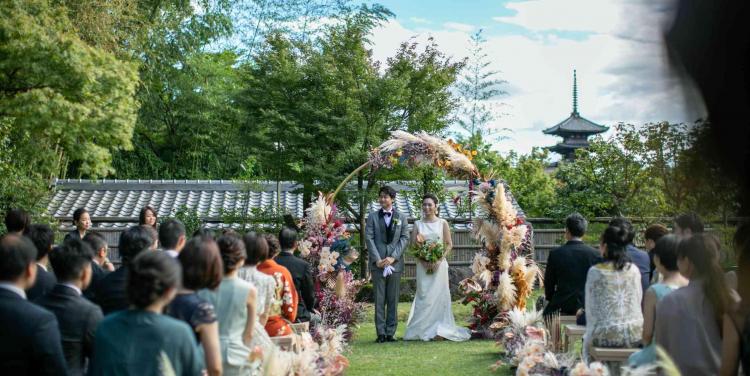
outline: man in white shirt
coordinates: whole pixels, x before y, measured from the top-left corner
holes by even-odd
[[[186,230],[184,225],[180,220],[172,219],[161,224],[159,228],[159,241],[164,251],[169,255],[175,258],[179,257],[179,253],[186,243]]]

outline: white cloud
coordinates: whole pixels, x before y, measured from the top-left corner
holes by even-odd
[[[410,17],[410,20],[415,23],[418,24],[431,24],[431,21],[428,20],[424,18],[418,17]]]
[[[472,25],[455,22],[447,22],[443,24],[444,28],[457,31],[464,32],[468,32],[466,33],[473,31],[475,27]]]
[[[510,82],[504,88],[510,94],[498,99],[507,105],[501,111],[509,114],[496,121],[493,127],[512,129],[511,139],[499,142],[495,147],[501,151],[529,152],[532,147],[553,145],[561,139],[542,134],[541,130],[554,125],[570,115],[572,104],[572,70],[578,70],[579,110],[582,116],[598,123],[611,126],[623,121],[638,124],[655,121],[691,122],[706,113],[700,101],[688,102],[685,96],[685,85],[672,75],[661,41],[663,29],[670,9],[664,2],[598,0],[594,1],[574,0],[564,2],[557,0],[537,0],[507,4],[518,12],[515,16],[502,18],[504,22],[520,25],[531,31],[526,34],[503,34],[487,35],[486,51],[492,64],[491,69],[501,71],[499,77]],[[391,20],[377,29],[372,39],[374,58],[381,61],[394,54],[401,42],[413,37],[423,43],[429,35],[433,37],[441,50],[458,60],[466,56],[472,27],[443,24],[440,28],[413,30],[405,27],[396,20]],[[584,38],[570,39],[561,37],[552,30],[592,32]]]

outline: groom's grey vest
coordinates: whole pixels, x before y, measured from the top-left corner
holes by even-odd
[[[370,211],[367,219],[366,226],[366,244],[368,249],[370,270],[383,270],[376,267],[377,259],[383,259],[387,257],[392,257],[398,261],[393,266],[396,272],[403,272],[404,268],[404,258],[403,256],[409,241],[408,218],[406,215],[394,210],[390,225],[386,225],[382,210]]]

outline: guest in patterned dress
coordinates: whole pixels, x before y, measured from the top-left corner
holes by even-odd
[[[623,348],[637,347],[640,343],[643,325],[643,316],[641,310],[642,293],[641,286],[641,274],[637,266],[631,262],[626,253],[629,242],[629,233],[628,229],[610,225],[603,233],[600,246],[603,250],[604,262],[591,267],[588,271],[585,290],[585,300],[586,332],[584,336],[584,343],[583,354],[586,361],[590,361],[589,353],[592,347]]]
[[[275,262],[273,258],[279,253],[280,247],[277,239],[270,234],[266,239],[269,245],[269,258],[258,265],[258,270],[274,278],[275,284],[275,299],[278,303],[274,306],[265,326],[266,330],[271,337],[284,336],[292,334],[290,323],[293,323],[296,319],[298,300],[297,290],[294,285],[293,279],[289,271],[284,267]]]
[[[250,375],[252,371],[250,360],[252,352],[250,347],[254,336],[254,328],[256,321],[256,309],[257,293],[253,285],[237,277],[238,272],[244,263],[246,256],[245,246],[237,235],[233,233],[226,233],[217,240],[224,268],[224,277],[216,291],[202,289],[198,294],[213,304],[218,318],[219,326],[219,336],[222,358],[223,375]],[[200,237],[205,241],[210,238]]]
[[[203,350],[207,373],[211,376],[222,374],[222,364],[219,340],[219,326],[213,304],[198,295],[197,291],[204,289],[215,290],[219,285],[223,276],[223,265],[216,242],[210,239],[193,238],[184,247],[178,258],[182,266],[183,274],[182,287],[175,298],[165,310],[166,314],[189,324]]]
[[[651,285],[645,294],[643,307],[644,319],[642,342],[645,347],[641,350],[629,357],[629,366],[637,367],[657,361],[656,354],[656,348],[654,337],[656,314],[656,305],[661,299],[671,292],[688,284],[688,280],[680,274],[677,264],[677,249],[679,242],[679,238],[674,235],[667,235],[660,238],[655,244],[651,251],[656,270],[662,278],[661,282]]]

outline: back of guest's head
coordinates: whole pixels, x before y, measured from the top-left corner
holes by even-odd
[[[652,224],[647,227],[644,233],[644,240],[651,240],[656,242],[669,233],[669,231],[667,227],[661,224]]]
[[[724,276],[724,272],[720,263],[720,242],[715,236],[705,233],[698,233],[689,238],[683,238],[680,242],[678,248],[678,261],[684,264],[685,260],[689,261],[692,266],[692,271],[685,269],[684,271],[681,264],[680,271],[692,280],[702,280],[705,294],[713,306],[717,319],[721,319],[724,313],[726,313],[731,300],[729,293],[729,289]],[[692,273],[684,273],[688,271]]]
[[[635,232],[631,221],[624,217],[619,216],[611,219],[608,226],[614,226],[619,228],[627,233],[626,240],[628,244],[632,243],[635,237]]]
[[[666,270],[671,271],[678,271],[677,258],[677,250],[681,239],[674,235],[668,234],[663,236],[657,241],[653,250],[654,256],[659,258],[659,261]]]
[[[36,261],[36,249],[34,245],[28,238],[13,234],[7,234],[0,237],[0,281],[7,282],[14,282],[23,276],[29,265]]]
[[[397,194],[396,190],[393,188],[387,185],[383,186],[379,189],[379,196],[381,196],[386,195],[391,197],[391,199],[395,199]]]
[[[199,228],[193,232],[192,237],[201,237],[206,238],[215,239],[214,233],[210,230],[205,228]]]
[[[278,239],[279,239],[280,248],[283,250],[288,250],[293,249],[297,240],[297,235],[298,237],[297,231],[293,229],[288,227],[284,227],[279,233]]]
[[[86,208],[80,207],[81,208],[77,208],[73,213],[73,221],[76,222],[80,221],[83,214],[88,214],[88,212]]]
[[[245,246],[242,240],[237,235],[232,234],[228,235],[222,235],[217,241],[223,264],[224,274],[227,274],[235,270],[241,266],[239,262],[246,260],[247,256]]]
[[[565,227],[573,237],[583,237],[587,229],[587,221],[583,216],[578,213],[573,213],[568,215],[565,221]]]
[[[268,244],[264,236],[259,235],[254,232],[249,232],[242,238],[246,248],[247,258],[246,263],[249,265],[257,265],[268,259],[269,253]]]
[[[156,226],[158,222],[158,216],[156,210],[152,207],[148,205],[142,208],[139,213],[139,224],[142,225],[149,225],[155,227],[157,227]],[[149,214],[154,217],[154,223],[152,224],[147,223],[147,218]]]
[[[159,241],[163,249],[172,250],[176,248],[180,242],[180,238],[186,236],[186,230],[184,224],[180,221],[176,219],[170,219],[161,224],[159,228]]]
[[[629,230],[611,225],[606,228],[601,237],[601,243],[606,246],[606,251],[604,257],[605,260],[613,263],[615,270],[622,270],[628,262],[629,258],[627,254],[627,246],[629,243]]]
[[[51,249],[54,242],[55,233],[54,232],[49,225],[43,224],[33,224],[28,229],[27,235],[33,243],[37,250],[37,260],[41,259],[47,255]]]
[[[28,231],[30,224],[31,220],[29,215],[24,210],[17,208],[12,208],[8,210],[5,216],[4,222],[7,230],[10,233],[22,233]]]
[[[195,238],[191,238],[180,253],[178,258],[182,268],[183,279],[182,286],[190,290],[210,289],[212,290],[218,287],[224,274],[223,264],[217,243],[213,239]]]
[[[90,247],[91,247],[95,254],[100,250],[104,248],[105,249],[109,246],[104,236],[99,233],[95,232],[87,232],[83,239],[84,242],[88,243]]]
[[[269,259],[273,258],[280,253],[281,249],[280,243],[277,237],[272,234],[267,233],[262,235],[266,241],[268,245],[268,257]]]
[[[144,228],[149,235],[151,239],[151,244],[149,248],[153,249],[154,251],[157,247],[158,243],[158,234],[155,228],[155,227],[147,225],[138,225],[143,228]]]
[[[153,243],[153,238],[147,227],[138,225],[130,227],[123,232],[120,236],[118,248],[122,261],[123,265],[127,265],[141,253],[149,249]]]
[[[64,282],[76,280],[81,277],[81,272],[89,265],[90,265],[94,255],[94,252],[89,243],[75,238],[71,238],[66,241],[58,248],[50,254],[50,263],[59,282]]]
[[[133,259],[128,270],[127,281],[127,291],[128,301],[137,308],[142,309],[152,304],[161,298],[171,289],[175,289],[179,287],[181,278],[181,272],[179,263],[172,257],[163,252],[146,252],[140,254]]]
[[[704,232],[704,224],[700,217],[695,213],[690,212],[678,215],[674,220],[675,227],[675,231],[679,231],[684,235],[688,229],[690,234],[696,234]]]

